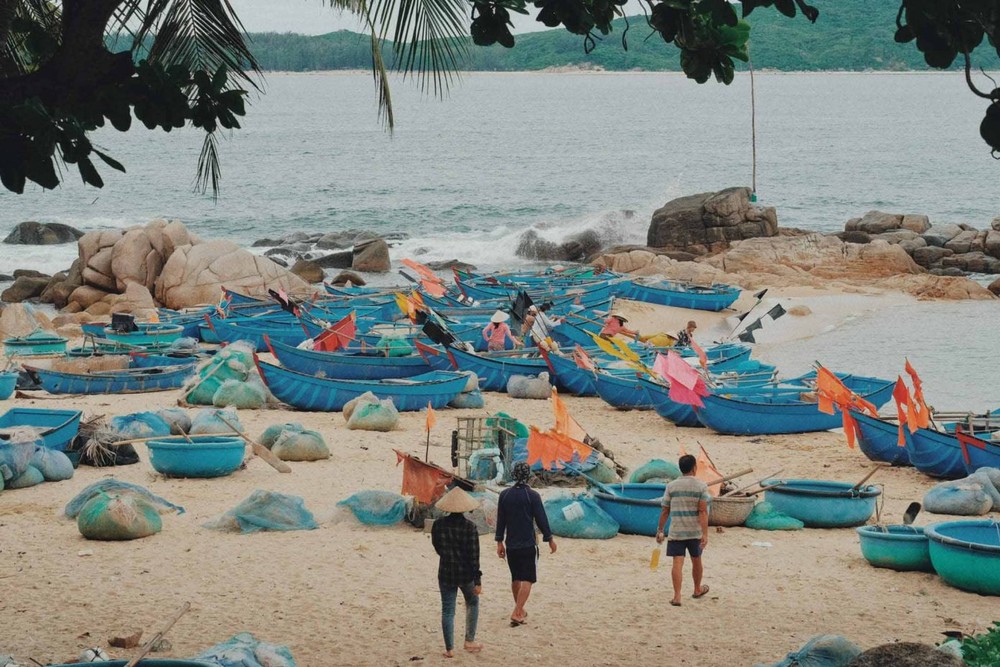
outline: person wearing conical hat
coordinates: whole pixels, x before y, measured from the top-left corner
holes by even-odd
[[[628,321],[626,317],[620,313],[612,312],[605,320],[603,326],[598,335],[603,338],[609,339],[617,335],[621,335],[630,337],[634,339],[639,339],[639,332],[625,327],[625,325]]]
[[[522,344],[520,340],[514,336],[508,324],[506,323],[509,318],[509,314],[501,310],[497,310],[491,317],[490,322],[483,330],[482,335],[487,344],[488,351],[498,351],[506,349],[506,343],[508,339],[516,346],[520,346]]]
[[[479,554],[479,535],[475,524],[465,517],[464,513],[479,508],[480,502],[460,488],[454,487],[439,499],[435,506],[448,515],[434,521],[432,529],[432,544],[440,559],[438,571],[438,581],[442,604],[442,628],[445,645],[444,657],[450,658],[454,656],[454,621],[458,590],[462,592],[465,602],[466,616],[464,650],[477,654],[484,646],[476,640],[479,605],[479,596],[482,590]]]

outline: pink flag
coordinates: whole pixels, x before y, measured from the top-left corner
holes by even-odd
[[[710,395],[701,375],[681,358],[679,354],[671,350],[667,354],[664,372],[665,376],[670,382],[669,398],[677,402],[701,407],[705,407],[700,397]]]
[[[669,380],[667,373],[667,357],[660,353],[657,353],[652,367],[659,377]]]

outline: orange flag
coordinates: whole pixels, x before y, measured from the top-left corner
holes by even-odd
[[[690,346],[697,355],[699,359],[699,363],[704,370],[707,370],[707,356],[704,350],[692,339],[690,342]]]
[[[897,406],[897,413],[899,424],[897,445],[901,447],[905,445],[905,440],[904,427],[907,423],[908,409],[912,404],[908,390],[900,375],[898,376],[896,384],[892,394]]]
[[[906,371],[910,376],[914,387],[913,398],[915,405],[913,411],[915,419],[909,426],[912,432],[918,427],[923,428],[927,428],[930,423],[929,409],[926,404],[922,390],[922,382],[915,370],[907,359],[904,366]]]
[[[429,433],[432,429],[436,423],[436,414],[432,406],[430,401],[428,401],[426,415],[426,428],[425,430]]]
[[[550,431],[542,432],[532,425],[529,429],[529,436],[527,444],[528,455],[527,462],[531,465],[540,462],[545,470],[562,468],[564,463],[581,462],[588,458],[593,452],[592,448],[563,434]]]
[[[554,431],[581,442],[586,442],[589,436],[580,424],[570,415],[566,406],[559,396],[556,388],[552,387],[551,397],[555,420],[555,424]]]
[[[724,476],[714,465],[703,446],[699,445],[700,450],[697,456],[696,478],[706,483],[712,482],[721,478]],[[708,487],[710,495],[714,497],[718,497],[722,484],[717,484]],[[679,446],[681,456],[687,455],[687,451],[681,443]]]

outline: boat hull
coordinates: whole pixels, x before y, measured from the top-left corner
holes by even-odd
[[[42,443],[47,448],[63,451],[76,436],[78,432],[82,412],[77,410],[26,408],[19,407],[10,409],[0,417],[0,429],[11,429],[21,427],[28,427],[42,429],[41,437]]]
[[[858,412],[852,410],[852,415],[858,424],[859,430],[858,446],[864,455],[872,461],[888,463],[895,466],[912,466],[909,453],[905,443],[909,438],[909,432],[907,428],[903,427],[904,439],[904,446],[899,446],[898,441],[899,427],[890,422]]]
[[[777,511],[802,521],[806,527],[821,528],[853,527],[865,523],[874,513],[877,497],[882,493],[878,487],[868,486],[854,491],[850,483],[821,480],[791,479],[778,482],[764,482],[765,500],[771,503]]]
[[[393,357],[370,354],[319,351],[302,349],[272,340],[269,347],[272,353],[284,367],[306,374],[322,374],[326,377],[343,379],[374,380],[410,377],[430,372],[431,368],[420,355]]]
[[[163,367],[139,368],[90,374],[68,373],[30,367],[25,367],[36,374],[43,389],[52,394],[100,394],[139,393],[169,390],[179,388],[195,369],[195,363],[186,365]]]

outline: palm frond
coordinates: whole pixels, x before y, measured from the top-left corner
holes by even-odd
[[[432,89],[435,95],[443,95],[457,74],[460,58],[465,55],[466,47],[462,38],[467,35],[467,18],[468,3],[464,0],[375,0],[371,14],[378,29],[380,41],[384,41],[394,24],[393,47],[396,57],[395,68],[406,76],[417,75],[423,90]]]
[[[46,0],[9,0],[0,3],[0,76],[7,77],[26,74],[42,64],[37,58],[50,54],[37,54],[29,42],[29,37],[24,31],[16,29],[16,23],[31,23],[39,33],[35,36],[36,48],[39,36],[44,36],[47,42],[54,45],[61,41],[61,7]]]
[[[373,29],[371,35],[372,71],[378,93],[378,108],[380,120],[391,132],[394,127],[394,119],[388,75],[382,55],[382,41],[378,39]]]
[[[207,132],[204,140],[202,149],[199,158],[195,189],[204,195],[210,185],[213,195],[213,199],[217,199],[219,188],[219,182],[221,178],[221,164],[219,159],[216,132]]]

